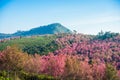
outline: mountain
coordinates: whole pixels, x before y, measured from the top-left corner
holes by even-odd
[[[13,35],[9,34],[0,33],[0,39],[12,37],[12,36]]]
[[[0,33],[0,39],[12,37],[21,36],[27,36],[40,35],[50,34],[63,33],[72,33],[72,31],[67,28],[59,23],[54,23],[52,24],[47,25],[43,26],[42,26],[35,28],[33,28],[27,31],[18,31],[12,34],[6,34]]]

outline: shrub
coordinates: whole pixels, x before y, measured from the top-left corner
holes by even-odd
[[[117,70],[110,64],[106,64],[105,76],[105,80],[119,80],[117,74]]]

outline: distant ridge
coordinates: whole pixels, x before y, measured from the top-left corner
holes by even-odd
[[[27,31],[18,31],[12,34],[8,34],[0,33],[0,39],[13,37],[20,36],[27,36],[40,35],[51,34],[64,33],[72,33],[72,31],[67,28],[59,23],[55,23],[47,25],[34,28],[31,29]]]

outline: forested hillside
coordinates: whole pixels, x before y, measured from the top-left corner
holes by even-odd
[[[77,34],[59,34],[40,36],[35,36],[29,37],[10,40],[5,40],[7,41],[0,42],[0,51],[1,49],[0,56],[0,79],[3,80],[5,79],[10,80],[14,80],[12,79],[19,80],[120,80],[120,35],[119,33],[105,32],[106,33],[101,32],[97,35],[93,35]]]
[[[61,24],[59,23],[52,23],[52,24],[41,26],[34,28],[31,29],[26,31],[22,31],[18,30],[18,31],[12,34],[10,34],[0,33],[0,39],[5,39],[8,38],[6,39],[15,38],[25,37],[32,36],[41,35],[54,34],[68,33],[69,33],[69,34],[73,32]]]

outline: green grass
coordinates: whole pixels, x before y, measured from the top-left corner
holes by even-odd
[[[32,54],[36,53],[41,54],[47,54],[48,52],[52,52],[57,49],[57,44],[53,41],[58,37],[55,35],[47,35],[49,36],[45,35],[47,36],[35,36],[28,38],[21,38],[17,39],[9,40],[5,42],[0,43],[0,51],[4,50],[7,46],[17,45],[19,48],[25,52],[29,53],[27,54]]]

